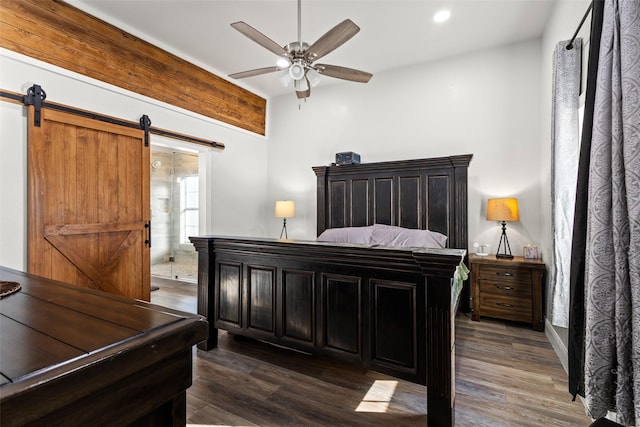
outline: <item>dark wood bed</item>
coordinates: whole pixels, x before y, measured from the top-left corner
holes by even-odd
[[[198,291],[198,312],[210,321],[209,338],[198,347],[208,351],[217,345],[217,328],[299,350],[336,358],[428,386],[428,421],[431,426],[454,425],[455,386],[454,319],[457,308],[468,310],[468,290],[463,291],[453,280],[457,267],[466,258],[467,234],[467,171],[472,155],[352,165],[313,167],[317,180],[317,235],[329,228],[365,226],[377,223],[436,231],[448,236],[447,249],[406,248],[293,240],[215,236],[190,237],[199,254]]]

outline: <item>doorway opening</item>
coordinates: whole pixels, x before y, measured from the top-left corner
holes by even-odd
[[[166,279],[197,283],[197,253],[188,237],[199,235],[200,198],[199,159],[198,152],[193,150],[170,148],[153,145],[151,151],[151,184],[150,188],[151,206],[151,278]]]

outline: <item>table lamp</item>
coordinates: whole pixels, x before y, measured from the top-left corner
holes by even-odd
[[[486,220],[491,221],[500,221],[502,226],[502,232],[496,255],[497,258],[502,258],[511,259],[513,258],[506,232],[506,221],[519,221],[519,217],[518,202],[516,198],[495,198],[493,199],[488,199],[487,208]],[[500,248],[503,247],[503,253],[500,253]]]
[[[282,238],[283,233],[287,239],[288,238],[287,234],[286,225],[286,219],[289,218],[295,217],[295,205],[294,201],[288,200],[281,201],[276,201],[275,206],[275,218],[283,218],[283,226],[281,231],[280,238]]]

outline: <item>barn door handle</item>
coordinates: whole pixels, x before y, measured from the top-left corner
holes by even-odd
[[[147,231],[147,238],[144,242],[150,249],[151,247],[151,221],[149,220],[144,226]]]

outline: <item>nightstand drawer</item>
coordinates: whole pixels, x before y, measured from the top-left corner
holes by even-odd
[[[485,294],[481,293],[480,300],[480,309],[483,316],[494,317],[510,320],[528,322],[532,322],[532,304],[530,299],[515,298],[501,295],[489,294]]]
[[[504,280],[528,283],[532,283],[532,279],[531,270],[529,269],[516,268],[503,266],[494,266],[484,265],[480,268],[479,275],[480,280],[486,279],[493,280]]]
[[[520,298],[530,299],[532,295],[532,288],[531,284],[525,283],[500,281],[498,280],[480,280],[480,290],[481,294],[488,294],[497,295],[505,297]]]

